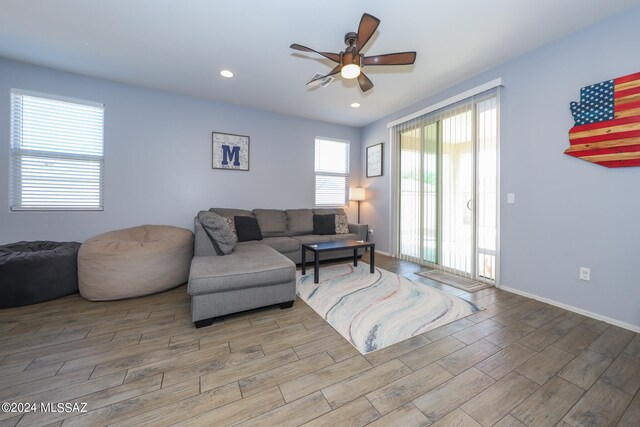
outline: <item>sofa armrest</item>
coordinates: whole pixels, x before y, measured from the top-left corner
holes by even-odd
[[[367,239],[368,229],[368,225],[366,224],[354,224],[350,223],[348,224],[349,232],[351,233],[358,234],[360,240],[364,240],[365,242]]]
[[[209,237],[196,216],[194,223],[194,232],[195,236],[194,247],[194,256],[216,256],[217,254]]]

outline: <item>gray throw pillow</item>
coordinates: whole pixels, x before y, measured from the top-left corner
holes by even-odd
[[[210,238],[217,255],[226,255],[231,254],[237,243],[237,237],[232,231],[224,217],[221,216],[213,212],[201,211],[198,215],[198,219],[202,225],[205,231]]]

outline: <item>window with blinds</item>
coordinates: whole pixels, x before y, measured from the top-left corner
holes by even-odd
[[[322,138],[316,138],[315,143],[315,205],[318,207],[335,207],[347,205],[349,175],[350,151],[350,143],[347,141],[341,141]]]
[[[103,210],[103,184],[104,166],[103,147],[104,105],[90,102],[56,98],[51,96],[11,90],[11,187],[10,192],[11,210]]]

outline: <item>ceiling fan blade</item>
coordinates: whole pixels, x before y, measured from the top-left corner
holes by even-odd
[[[381,55],[366,57],[363,58],[363,66],[374,65],[409,65],[414,63],[416,58],[416,51],[410,52],[403,52]]]
[[[319,80],[321,80],[325,78],[336,74],[340,72],[342,67],[342,65],[338,65],[329,73],[323,76],[321,76],[311,80],[307,83],[307,85]]]
[[[370,80],[365,74],[361,72],[357,79],[362,92],[366,92],[375,86],[373,84]]]
[[[379,19],[371,15],[364,13],[359,24],[357,35],[356,44],[356,53],[358,53],[366,44],[372,36],[380,23]]]
[[[307,52],[311,52],[316,53],[325,57],[326,58],[331,60],[337,63],[340,63],[340,55],[338,54],[326,52],[320,52],[302,45],[296,44],[291,44],[290,48],[301,51]]]

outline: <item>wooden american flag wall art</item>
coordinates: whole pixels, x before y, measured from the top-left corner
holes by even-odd
[[[564,153],[587,161],[611,168],[635,166],[640,166],[640,72],[622,77],[606,81],[581,88],[580,95],[580,102],[571,102],[570,107],[575,123],[569,132],[570,146]]]

